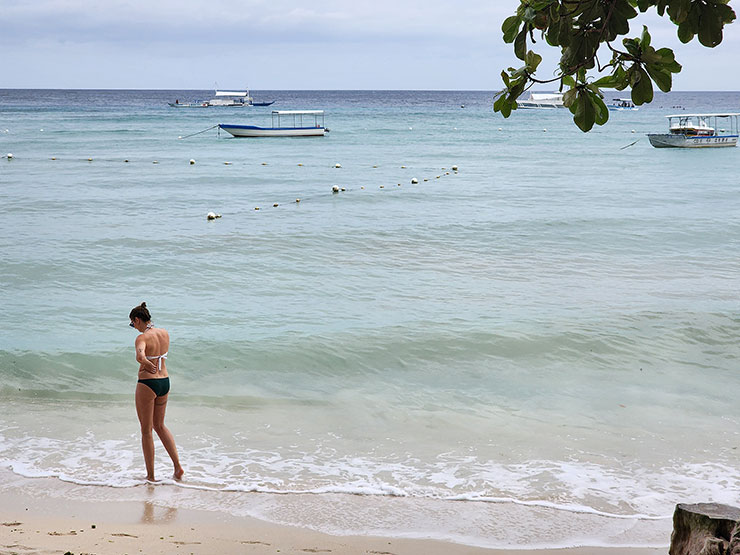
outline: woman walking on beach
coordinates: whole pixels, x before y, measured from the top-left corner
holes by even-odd
[[[164,424],[165,414],[170,386],[165,360],[169,350],[169,333],[161,328],[155,328],[151,322],[151,317],[145,302],[130,311],[130,326],[140,332],[135,341],[136,359],[139,364],[138,379],[135,396],[136,408],[141,427],[142,439],[142,446],[148,481],[155,481],[154,468],[154,444],[152,430],[156,431],[174,465],[174,479],[178,480],[182,478],[184,471],[180,464],[178,454],[173,435]]]

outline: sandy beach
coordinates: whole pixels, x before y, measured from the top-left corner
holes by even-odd
[[[367,536],[333,536],[306,529],[274,524],[248,517],[236,517],[222,512],[190,510],[164,507],[149,501],[93,501],[76,499],[75,494],[81,488],[53,479],[31,479],[12,477],[12,485],[0,491],[0,554],[54,553],[91,554],[146,554],[315,553],[394,555],[456,555],[460,554],[523,555],[655,555],[667,553],[667,549],[586,548],[531,550],[495,550],[433,540]],[[106,495],[116,498],[117,492],[106,491]],[[82,489],[99,490],[96,486],[86,486]]]

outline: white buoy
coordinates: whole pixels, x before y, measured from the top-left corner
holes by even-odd
[[[190,165],[194,165],[196,163],[194,159],[190,159],[189,162]]]
[[[336,194],[337,193],[339,192],[339,187],[335,185],[335,186],[332,187],[332,193]]]
[[[418,179],[416,178],[412,178],[411,180],[411,184],[418,184]]]
[[[334,167],[338,169],[342,167],[340,163],[336,163]]]

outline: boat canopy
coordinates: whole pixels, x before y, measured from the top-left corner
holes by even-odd
[[[664,116],[667,118],[690,118],[694,117],[699,118],[706,118],[735,117],[740,116],[740,113],[706,113],[702,114],[680,114]]]
[[[323,115],[325,111],[321,110],[290,110],[284,111],[273,110],[272,113],[274,115],[281,115],[279,116],[288,115]]]
[[[224,96],[241,97],[245,97],[248,95],[248,91],[222,91],[216,90],[215,92],[215,96],[217,97]]]

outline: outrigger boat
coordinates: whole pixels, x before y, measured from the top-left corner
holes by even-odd
[[[222,129],[235,137],[284,137],[288,136],[295,137],[322,136],[330,130],[324,127],[324,110],[298,110],[280,111],[272,110],[272,127],[263,127],[252,125],[218,124],[219,129]],[[310,122],[312,118],[313,124],[304,124],[304,115]]]
[[[267,102],[254,102],[254,100],[250,95],[249,89],[242,91],[229,91],[215,90],[215,94],[214,98],[204,101],[198,101],[190,103],[180,103],[179,99],[174,102],[167,103],[172,107],[185,108],[229,107],[266,106],[272,105],[275,101]]]
[[[682,148],[731,147],[737,145],[740,113],[720,113],[716,114],[683,114],[666,116],[669,121],[669,134],[648,134],[649,141],[655,148],[667,148],[671,147]],[[722,128],[717,132],[718,124],[726,124],[726,128]]]

